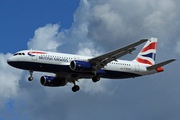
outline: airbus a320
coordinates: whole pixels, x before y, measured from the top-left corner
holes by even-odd
[[[80,79],[92,79],[93,82],[96,82],[100,80],[100,78],[118,79],[131,78],[162,72],[163,70],[162,66],[167,64],[176,60],[176,59],[167,60],[167,61],[159,63],[160,64],[155,64],[156,53],[157,43],[157,38],[152,38],[148,39],[143,39],[139,41],[121,48],[105,54],[95,57],[91,57],[69,54],[59,53],[43,51],[33,50],[26,50],[20,51],[16,53],[11,57],[6,62],[13,67],[25,70],[29,70],[30,74],[29,81],[33,81],[33,71],[47,72],[54,73],[54,75],[45,75],[40,78],[40,83],[44,86],[54,87],[65,86],[69,82],[74,84],[71,91],[76,92],[81,88],[75,83]],[[146,43],[140,52],[135,59],[131,61],[119,60],[118,58],[130,53],[136,49],[135,47],[145,42]]]

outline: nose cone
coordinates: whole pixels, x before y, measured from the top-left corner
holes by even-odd
[[[10,66],[21,69],[26,69],[23,67],[25,67],[23,63],[21,63],[23,62],[19,60],[22,60],[20,58],[16,56],[14,56],[10,57],[8,60],[7,58],[7,62]]]
[[[14,57],[11,57],[7,59],[7,63],[12,66],[13,66],[14,61],[13,58]]]
[[[10,66],[11,63],[11,60],[12,59],[8,58],[7,61],[7,62]]]

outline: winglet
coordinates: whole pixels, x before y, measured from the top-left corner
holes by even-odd
[[[162,72],[163,71],[163,67],[162,69],[161,67],[172,62],[176,60],[177,59],[170,59],[172,60],[168,60],[154,65],[147,67],[147,70],[151,70],[156,69],[158,73],[159,72]]]

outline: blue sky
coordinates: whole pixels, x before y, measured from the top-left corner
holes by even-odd
[[[17,52],[18,50],[27,49],[27,40],[28,42],[30,38],[32,38],[34,34],[34,30],[41,26],[44,26],[45,24],[52,23],[52,24],[56,23],[60,23],[61,27],[61,29],[69,29],[73,23],[73,19],[74,13],[78,7],[79,3],[79,0],[65,0],[67,1],[61,0],[62,1],[56,0],[51,1],[47,0],[43,1],[44,0],[30,1],[26,1],[20,0],[16,1],[12,0],[8,1],[1,0],[0,3],[0,28],[1,26],[0,35],[0,42],[1,46],[0,51],[4,53],[10,52],[13,53]]]
[[[180,17],[179,0],[106,0],[63,0],[43,1],[39,0],[33,1],[6,1],[0,0],[0,7],[0,73],[0,119],[3,120],[30,120],[34,119],[43,120],[55,119],[70,120],[90,120],[94,119],[103,120],[107,120],[111,119],[116,120],[137,120],[141,119],[152,120],[160,119],[167,120],[180,120],[180,83],[179,79],[180,57]],[[34,81],[30,82],[27,80],[29,76],[28,71],[20,70],[9,66],[6,62],[8,58],[12,56],[15,52],[26,49],[32,49],[52,51],[70,53],[82,55],[96,56],[134,42],[144,38],[149,38],[151,37],[157,37],[158,39],[156,62],[157,63],[176,57],[177,61],[163,67],[165,71],[161,73],[148,76],[140,77],[133,79],[112,80],[106,79],[102,79],[95,84],[89,79],[82,79],[77,83],[81,89],[75,93],[71,92],[72,83],[65,87],[51,88],[42,86],[39,81],[40,77],[48,73],[33,72]],[[143,45],[139,45],[133,55],[127,55],[119,59],[133,60],[141,49]]]

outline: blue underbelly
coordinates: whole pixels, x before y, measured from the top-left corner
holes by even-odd
[[[60,72],[67,73],[77,75],[79,76],[79,78],[86,76],[85,78],[92,78],[94,75],[94,73],[90,72],[75,72],[70,69],[69,65],[61,65],[49,64],[34,62],[20,62],[19,61],[11,63],[11,66],[22,69],[26,70],[30,70],[43,72],[58,73],[62,73]],[[117,79],[128,78],[137,77],[142,75],[140,75],[128,72],[117,71],[105,70],[101,70],[97,72],[97,76],[98,75],[103,78]]]

